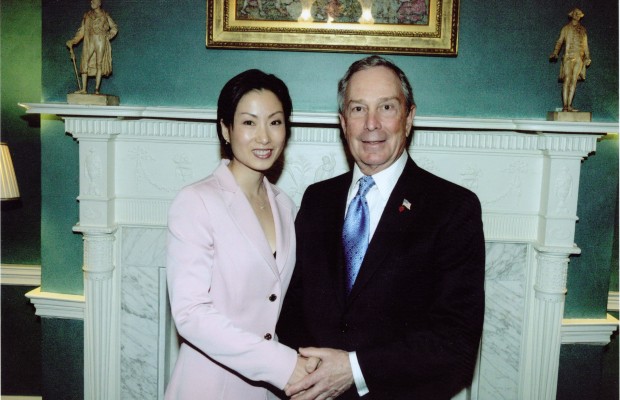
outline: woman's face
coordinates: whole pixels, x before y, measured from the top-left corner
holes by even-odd
[[[230,166],[233,171],[253,170],[263,173],[270,169],[281,154],[284,149],[286,138],[286,119],[281,102],[275,94],[268,90],[252,90],[244,95],[239,102],[235,111],[232,126],[226,127],[221,121],[222,134],[226,141],[230,143],[233,155]]]

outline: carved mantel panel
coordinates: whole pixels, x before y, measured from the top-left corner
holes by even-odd
[[[209,174],[219,162],[220,152],[215,126],[215,110],[120,106],[116,107],[74,106],[63,104],[26,104],[29,113],[52,114],[63,116],[66,131],[79,141],[80,179],[80,219],[74,229],[84,234],[85,334],[85,399],[129,399],[162,398],[169,371],[176,355],[176,337],[167,306],[165,279],[165,230],[168,205],[180,188]],[[580,164],[596,147],[597,135],[617,131],[617,125],[597,123],[565,123],[531,120],[514,120],[417,117],[410,154],[421,167],[474,191],[481,200],[487,250],[486,282],[487,306],[480,359],[475,379],[467,396],[473,399],[555,399],[564,299],[570,255],[580,252],[574,241]],[[293,133],[285,153],[285,163],[277,184],[299,203],[307,185],[349,170],[340,137],[336,114],[295,113]]]

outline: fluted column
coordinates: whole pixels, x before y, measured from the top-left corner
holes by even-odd
[[[537,240],[532,245],[532,268],[529,272],[529,279],[532,283],[526,295],[526,301],[521,373],[521,379],[519,399],[555,400],[556,396],[561,342],[561,329],[564,310],[569,257],[580,252],[574,241],[580,169],[582,159],[596,148],[593,138],[584,137],[571,141],[564,137],[541,134],[540,148],[543,152],[541,198]]]
[[[86,301],[86,306],[84,320],[84,398],[90,400],[105,400],[117,398],[115,393],[116,371],[116,364],[114,347],[118,345],[117,335],[114,333],[118,325],[114,319],[115,299],[113,254],[114,238],[112,231],[96,230],[88,230],[82,231],[84,242],[84,293]]]
[[[115,171],[116,155],[114,141],[119,131],[119,122],[115,119],[82,119],[69,117],[65,119],[66,129],[79,143],[80,171],[80,193],[78,199],[80,203],[80,214],[79,223],[74,227],[74,231],[82,233],[84,241],[84,260],[83,264],[85,308],[84,319],[84,399],[89,400],[119,400],[120,363],[119,298],[120,287],[115,269],[115,242],[117,226],[115,219]]]
[[[520,389],[524,392],[518,397],[522,399],[545,399],[552,400],[556,398],[560,348],[561,344],[561,329],[564,305],[569,258],[570,253],[562,252],[562,248],[536,248],[535,253],[536,276],[533,288],[535,297],[531,299],[529,321],[530,329],[526,329],[523,362],[524,383]]]

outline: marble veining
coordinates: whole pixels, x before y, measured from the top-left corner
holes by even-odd
[[[165,261],[165,229],[123,228],[121,234],[121,309],[121,398],[133,400],[152,399],[158,398],[159,376],[159,359],[165,350],[160,346],[161,342],[159,325],[162,320],[160,313],[160,302],[166,298],[166,293],[160,293],[160,268],[163,268]]]
[[[519,372],[519,366],[525,295],[527,244],[487,243],[486,250],[485,296],[486,300],[485,318],[483,332],[481,357],[479,361],[479,378],[480,382],[478,386],[480,399],[513,399],[518,392]]]

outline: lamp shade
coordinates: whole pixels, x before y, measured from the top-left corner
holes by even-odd
[[[0,168],[1,182],[0,190],[1,200],[12,200],[16,199],[20,196],[12,161],[8,146],[6,143],[2,142],[0,145],[1,150],[0,159]]]

